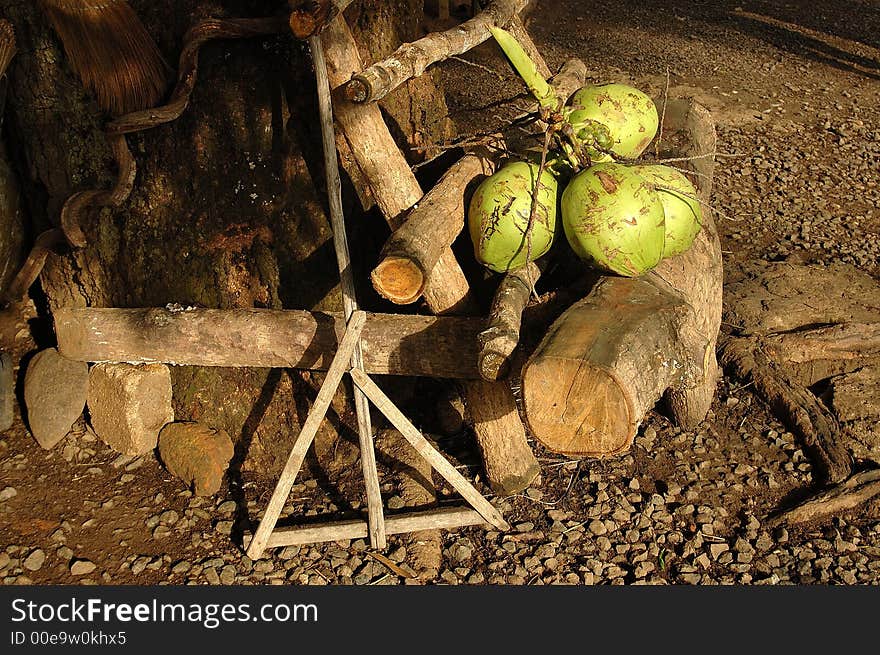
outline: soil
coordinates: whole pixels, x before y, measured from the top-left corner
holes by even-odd
[[[812,491],[811,464],[798,443],[741,381],[725,377],[707,420],[691,433],[674,428],[661,413],[651,413],[629,454],[606,460],[568,460],[534,446],[543,466],[541,479],[523,494],[495,501],[514,528],[509,535],[477,528],[442,534],[442,567],[433,578],[406,577],[370,556],[364,540],[283,549],[253,563],[239,550],[240,534],[266,505],[274,480],[249,472],[235,475],[214,498],[195,498],[151,456],[122,464],[82,423],[52,451],[43,451],[30,436],[20,415],[0,441],[0,572],[5,584],[324,584],[479,583],[504,584],[692,584],[879,583],[880,574],[880,505],[874,503],[824,523],[791,530],[762,528],[766,516]],[[730,280],[744,262],[790,258],[822,265],[839,261],[853,263],[880,279],[880,113],[880,2],[869,0],[695,2],[688,0],[598,2],[579,0],[542,0],[527,26],[553,69],[573,55],[585,60],[593,81],[629,81],[655,95],[674,95],[693,95],[711,109],[718,125],[720,153],[713,198]],[[517,110],[501,103],[521,92],[514,76],[489,43],[442,67],[453,118],[462,132],[490,129]],[[330,481],[317,471],[295,486],[286,513],[343,516],[359,508],[357,465]],[[4,348],[24,363],[47,331],[31,302],[7,313],[0,329]],[[482,486],[471,434],[466,431],[438,441],[439,446]],[[409,564],[403,540],[392,536],[387,556],[405,569]],[[401,507],[393,477],[382,484],[387,508]],[[73,576],[70,565],[81,558],[97,564],[93,571]],[[429,430],[430,416],[419,417]]]

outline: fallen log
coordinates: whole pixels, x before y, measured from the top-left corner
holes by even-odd
[[[710,193],[715,143],[714,126],[707,111],[692,101],[670,100],[666,108],[664,130],[668,155],[697,158],[686,162],[696,175],[694,181],[703,204],[703,227],[692,247],[681,255],[664,260],[655,270],[637,280],[603,276],[586,298],[573,306],[553,324],[523,370],[523,393],[527,421],[534,436],[552,450],[574,455],[604,456],[622,452],[629,447],[646,412],[665,394],[674,422],[688,429],[704,419],[713,398],[718,377],[715,348],[721,317],[722,262],[720,244],[707,201]]]
[[[832,488],[812,497],[792,508],[769,518],[766,522],[767,527],[775,527],[781,525],[792,525],[809,522],[820,521],[855,508],[880,494],[880,470],[875,469],[856,474]]]
[[[460,25],[444,32],[434,32],[412,43],[404,44],[388,58],[369,67],[353,77],[345,86],[345,95],[349,100],[359,103],[368,103],[377,101],[410,79],[421,75],[430,65],[466,52],[490,38],[490,27],[503,27],[511,22],[522,9],[528,4],[528,0],[494,0],[480,14]]]
[[[507,378],[510,372],[510,358],[519,343],[522,315],[532,293],[534,286],[542,274],[538,264],[533,262],[519,270],[508,273],[503,277],[494,295],[487,326],[478,336],[478,367],[481,377],[488,381],[495,381]]]
[[[162,309],[58,308],[54,316],[59,352],[70,360],[91,362],[159,363],[200,366],[288,368],[327,370],[345,330],[345,320],[341,313],[318,313],[296,310],[240,309],[227,310],[199,309],[176,311]],[[364,364],[367,373],[462,379],[476,379],[476,338],[483,324],[480,318],[369,314],[362,336]]]
[[[538,439],[554,452],[585,456],[613,455],[628,449],[643,417],[682,375],[680,363],[687,355],[678,335],[689,309],[685,300],[657,287],[647,280],[604,276],[586,298],[568,309],[552,326],[528,364],[523,377],[523,392],[529,427]]]
[[[358,104],[344,102],[337,103],[336,116],[339,125],[349,141],[354,159],[371,187],[372,194],[389,225],[395,230],[402,222],[404,213],[420,201],[424,194],[405,159],[393,140],[376,103]],[[526,440],[525,431],[508,384],[465,383],[464,387],[468,406],[474,419],[474,429],[492,489],[501,494],[511,494],[522,490],[538,476],[540,468]],[[447,248],[434,268],[424,296],[430,310],[435,314],[476,312],[468,283],[451,250]],[[362,65],[356,44],[346,24],[337,17],[323,34],[332,86],[341,87],[353,70],[362,70]]]
[[[402,226],[393,233],[383,248],[382,259],[371,275],[373,286],[380,295],[396,304],[409,304],[418,300],[424,291],[430,276],[442,254],[449,248],[461,232],[465,221],[465,188],[479,175],[491,175],[496,167],[486,151],[466,154],[448,170],[434,188],[429,191],[413,210]]]

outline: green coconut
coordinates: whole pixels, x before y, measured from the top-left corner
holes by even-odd
[[[603,146],[619,157],[629,159],[637,158],[648,146],[656,134],[659,122],[656,106],[649,96],[631,86],[615,83],[611,84],[585,86],[577,91],[568,102],[571,109],[568,119],[579,135],[583,135],[588,141],[595,136],[595,128],[591,126],[591,121],[605,126],[610,134],[610,147]]]
[[[663,206],[658,195],[651,184],[631,167],[614,163],[602,163],[591,167],[576,175],[567,186],[562,196],[562,220],[566,236],[574,251],[583,259],[589,259],[602,268],[624,276],[636,277],[654,268],[663,257],[665,234]]]
[[[546,168],[539,184],[535,216],[529,244],[527,236],[533,193],[539,169],[538,165],[525,162],[513,162],[505,165],[479,185],[471,199],[468,215],[469,232],[473,243],[475,256],[478,261],[493,271],[504,272],[517,269],[525,265],[529,254],[531,262],[547,252],[551,246],[555,235],[557,194],[557,180]]]
[[[664,209],[665,219],[665,238],[664,257],[674,256],[689,250],[702,226],[702,213],[696,190],[691,182],[679,171],[670,167],[661,165],[645,165],[634,167],[635,171],[655,187]]]

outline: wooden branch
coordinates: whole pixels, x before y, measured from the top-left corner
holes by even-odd
[[[454,507],[420,512],[414,512],[396,516],[392,515],[386,518],[386,534],[398,534],[437,529],[451,529],[485,524],[485,520],[477,511],[467,507]],[[366,520],[352,520],[312,526],[284,527],[276,529],[269,538],[265,548],[274,548],[292,545],[300,545],[313,543],[364,538],[368,536]],[[252,537],[246,533],[243,546],[247,547],[252,541]]]
[[[765,524],[770,528],[785,524],[792,525],[816,521],[820,521],[853,509],[880,494],[880,470],[876,469],[857,473],[836,486],[813,497],[784,512],[768,519]]]
[[[163,309],[59,308],[54,315],[56,336],[60,353],[70,360],[92,362],[164,363],[176,365],[238,367],[293,368],[326,371],[345,332],[345,321],[342,315],[293,310],[240,309],[228,310],[200,309],[173,311]],[[476,338],[483,326],[483,319],[464,317],[441,317],[381,314],[369,314],[362,338],[365,371],[369,373],[461,379],[477,379],[476,360]]]
[[[506,274],[497,287],[489,314],[488,325],[478,336],[479,351],[478,358],[478,368],[483,380],[494,381],[507,378],[510,371],[510,357],[519,343],[522,314],[528,302],[534,287],[542,272],[538,264],[532,262],[527,266]]]
[[[366,313],[358,311],[353,314],[344,337],[292,449],[257,530],[247,550],[247,554],[253,561],[261,558],[297,476],[307,453],[336,393],[337,389],[350,365],[350,360],[356,348],[366,321]],[[370,534],[373,535],[372,524]]]
[[[289,21],[291,30],[297,38],[305,40],[317,35],[325,29],[327,25],[347,8],[354,0],[299,0],[291,3],[293,6]]]
[[[382,260],[372,273],[371,278],[374,287],[378,293],[395,304],[409,304],[418,300],[424,291],[430,276],[442,254],[449,248],[461,232],[466,220],[465,191],[472,180],[481,175],[491,175],[496,166],[487,153],[467,153],[448,170],[437,184],[412,211],[405,222],[391,235],[382,252]]]
[[[336,108],[337,121],[349,140],[355,160],[371,186],[374,198],[392,229],[399,227],[404,213],[421,200],[423,193],[408,164],[392,138],[376,103],[360,104],[341,102]],[[475,434],[482,453],[490,483],[496,492],[504,494],[516,493],[529,485],[539,473],[539,466],[526,440],[525,431],[509,387],[504,384],[489,385],[470,383],[465,385],[465,394],[474,419]],[[468,283],[451,250],[446,249],[434,269],[424,295],[427,304],[433,313],[476,313]],[[351,72],[362,69],[356,44],[345,22],[337,17],[323,34],[331,81],[336,86],[344,84]],[[517,457],[508,457],[514,451]]]
[[[817,471],[822,479],[830,483],[838,483],[847,478],[852,470],[850,457],[840,438],[840,430],[837,420],[815,395],[785,374],[783,368],[764,353],[760,341],[756,338],[729,338],[722,343],[722,361],[725,366],[732,368],[737,377],[754,383],[756,391],[766,400],[773,410],[800,438],[812,457]]]
[[[369,67],[346,84],[345,93],[349,100],[360,103],[375,102],[403,84],[408,80],[420,75],[432,64],[466,52],[490,38],[489,27],[504,27],[524,8],[529,0],[493,0],[486,9],[473,18],[450,30],[432,33],[417,41],[403,45],[388,58]]]

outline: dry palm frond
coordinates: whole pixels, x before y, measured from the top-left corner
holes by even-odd
[[[166,87],[166,66],[156,44],[135,12],[125,0],[40,0],[40,4],[60,38],[73,67],[86,87],[96,94],[98,102],[103,109],[118,115],[155,106],[163,97]]]

